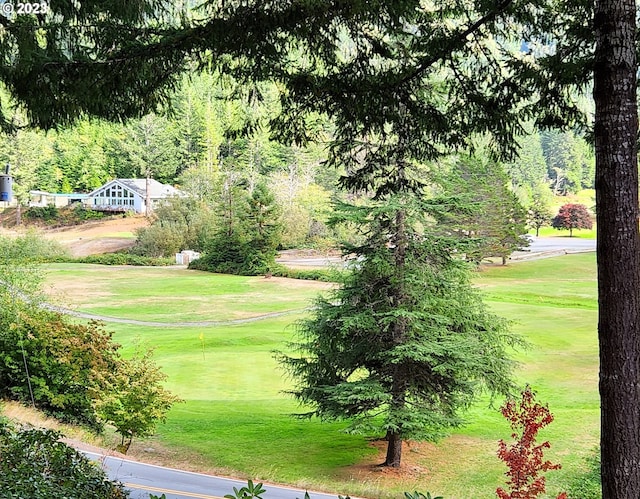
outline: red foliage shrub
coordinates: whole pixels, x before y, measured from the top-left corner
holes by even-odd
[[[509,400],[501,407],[502,414],[508,420],[513,431],[512,438],[516,441],[509,446],[501,439],[499,443],[498,456],[510,469],[505,473],[508,478],[507,483],[510,493],[499,487],[496,492],[500,499],[534,499],[540,494],[545,493],[545,478],[541,473],[551,470],[560,469],[562,465],[543,460],[544,450],[551,447],[548,441],[536,446],[536,438],[539,430],[550,424],[554,418],[547,406],[543,406],[535,401],[535,395],[528,385],[522,393],[521,401]],[[567,499],[566,493],[561,493],[556,499]]]

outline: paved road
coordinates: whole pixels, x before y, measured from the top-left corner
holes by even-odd
[[[537,238],[531,235],[531,243],[526,251],[516,252],[512,253],[512,260],[547,257],[556,256],[562,254],[596,251],[596,239],[584,239],[566,236],[550,237],[541,237]]]
[[[584,239],[566,236],[540,237],[530,236],[531,243],[527,250],[528,251],[516,252],[512,255],[512,260],[521,260],[531,258],[539,258],[555,256],[562,254],[590,251],[595,251],[596,247],[596,239]],[[325,267],[338,266],[342,264],[341,258],[337,257],[291,258],[286,254],[276,261],[284,265],[308,267]]]
[[[158,496],[165,494],[167,499],[221,499],[227,494],[232,494],[234,486],[239,489],[247,484],[243,481],[183,471],[146,464],[117,457],[105,456],[90,452],[84,452],[87,456],[94,460],[101,462],[110,479],[122,482],[131,492],[131,499],[149,499],[149,494],[153,493]],[[262,496],[266,499],[303,499],[305,491],[291,488],[272,485],[263,485],[266,491]],[[315,492],[309,492],[311,499],[337,499],[337,494],[332,495]]]

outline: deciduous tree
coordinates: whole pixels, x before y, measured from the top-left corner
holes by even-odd
[[[131,359],[121,359],[118,363],[109,384],[100,392],[95,404],[98,415],[102,421],[115,427],[117,433],[121,435],[121,442],[117,449],[125,454],[128,450],[133,439],[152,435],[158,423],[164,421],[173,404],[181,400],[162,386],[167,377],[152,359],[152,349],[143,353],[137,352]]]
[[[507,483],[509,492],[501,488],[497,488],[497,494],[500,499],[534,499],[546,491],[546,477],[542,474],[547,471],[560,469],[561,465],[544,459],[544,451],[550,447],[549,442],[537,443],[538,432],[552,422],[554,418],[548,408],[535,401],[535,395],[528,385],[522,392],[520,402],[510,398],[501,408],[502,415],[508,420],[513,432],[511,437],[516,441],[509,446],[503,439],[499,443],[498,456],[509,468],[506,474],[508,478]],[[556,499],[567,499],[566,493],[561,493]]]
[[[575,229],[591,229],[593,225],[592,219],[585,205],[572,203],[569,203],[562,206],[559,210],[558,214],[552,219],[551,224],[554,228],[561,230],[570,230],[570,237],[572,237],[572,231]]]

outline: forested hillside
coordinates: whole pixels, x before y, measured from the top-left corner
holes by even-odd
[[[338,178],[345,173],[325,165],[327,154],[325,146],[333,137],[331,122],[320,117],[305,126],[313,129],[316,141],[303,147],[282,144],[270,137],[269,122],[277,118],[280,108],[276,88],[267,84],[249,88],[217,74],[195,73],[184,77],[173,98],[171,108],[123,124],[84,119],[75,126],[46,132],[19,128],[0,142],[0,162],[10,163],[15,180],[14,191],[17,201],[26,206],[30,189],[66,193],[91,191],[113,178],[138,178],[148,176],[178,187],[191,194],[191,202],[175,203],[156,213],[161,223],[139,239],[138,252],[160,256],[186,248],[204,249],[212,235],[212,226],[226,225],[228,236],[247,214],[247,201],[257,185],[263,185],[274,198],[273,222],[279,224],[278,247],[333,247],[341,235],[325,225],[332,210],[331,202],[346,196],[338,187]],[[475,163],[479,170],[468,174],[486,180],[488,172],[496,172],[490,186],[480,187],[469,201],[482,207],[476,217],[484,221],[486,209],[515,201],[506,198],[513,193],[522,207],[509,210],[529,210],[528,223],[543,211],[547,220],[551,195],[563,195],[594,187],[594,158],[590,146],[573,132],[532,130],[519,140],[520,157],[511,163],[501,164],[492,161],[479,149]],[[454,158],[432,166],[435,178],[444,176]],[[492,252],[499,256],[511,251],[499,248]],[[13,119],[18,126],[23,120],[17,111]],[[517,222],[524,227],[526,220],[521,213]],[[473,227],[462,226],[461,231],[474,232]],[[496,221],[500,227],[505,219]]]

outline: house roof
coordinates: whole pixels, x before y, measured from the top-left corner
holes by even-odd
[[[130,191],[137,193],[142,198],[146,197],[146,191],[147,179],[115,179],[107,183],[90,193],[89,196],[91,197],[95,196],[98,192],[113,185],[118,184]],[[161,199],[173,196],[178,196],[182,195],[182,192],[172,186],[160,183],[154,179],[149,179],[150,199]]]

